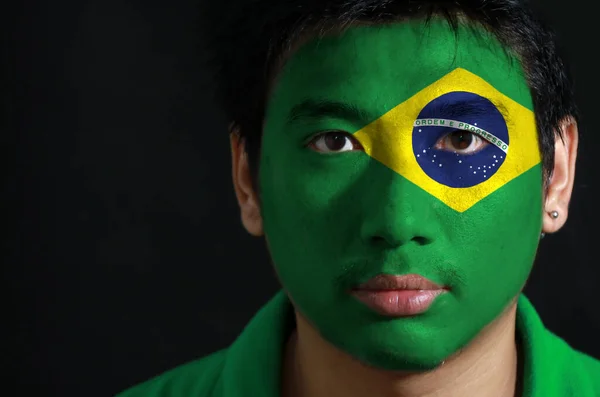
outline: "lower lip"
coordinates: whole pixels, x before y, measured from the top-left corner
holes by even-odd
[[[373,310],[382,315],[394,317],[410,316],[424,313],[431,305],[436,297],[447,291],[443,289],[437,290],[354,290],[352,293],[357,299]]]

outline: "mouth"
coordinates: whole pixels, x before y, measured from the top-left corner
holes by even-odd
[[[414,274],[399,276],[381,274],[352,289],[351,294],[361,302],[374,311],[385,316],[394,317],[402,317],[418,315],[427,311],[437,297],[442,294],[448,292],[448,288],[437,284],[419,275]]]

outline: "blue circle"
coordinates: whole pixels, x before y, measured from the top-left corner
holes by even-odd
[[[412,137],[414,155],[422,170],[431,178],[441,184],[455,188],[463,188],[475,186],[486,181],[497,172],[506,159],[507,153],[495,144],[491,142],[478,152],[467,154],[436,148],[436,143],[450,133],[463,130],[455,127],[450,127],[447,122],[446,125],[422,125],[414,127]],[[445,94],[433,100],[426,105],[419,114],[418,119],[438,119],[453,120],[470,125],[494,135],[508,145],[509,141],[508,129],[503,115],[490,100],[474,93],[457,91]]]

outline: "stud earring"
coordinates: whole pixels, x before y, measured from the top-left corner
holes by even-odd
[[[559,212],[557,211],[551,211],[549,214],[552,219],[557,219],[559,216]],[[545,233],[541,233],[540,235],[540,239],[542,239],[544,238],[546,234]]]

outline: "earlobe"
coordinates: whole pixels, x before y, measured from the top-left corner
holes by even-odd
[[[230,139],[232,159],[232,174],[235,193],[240,207],[242,224],[250,234],[257,237],[263,235],[263,230],[262,219],[258,197],[255,191],[252,181],[252,176],[245,147],[244,142],[236,131],[230,131]]]
[[[559,230],[565,224],[568,214],[568,209],[574,185],[575,171],[578,143],[578,130],[576,122],[571,118],[567,118],[561,125],[562,139],[557,136],[555,144],[554,163],[553,171],[548,185],[544,203],[543,228],[543,233],[553,233]]]

